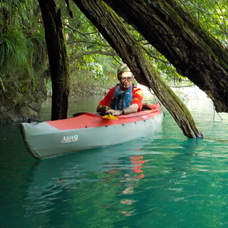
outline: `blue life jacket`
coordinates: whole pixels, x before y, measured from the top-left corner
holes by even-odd
[[[133,87],[135,87],[134,85],[127,88],[127,90],[122,91],[120,88],[120,84],[117,84],[115,88],[114,94],[110,105],[111,109],[117,110],[121,110],[130,106],[132,102],[133,97],[133,93],[132,91]]]

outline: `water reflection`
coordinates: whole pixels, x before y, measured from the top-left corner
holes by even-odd
[[[104,95],[95,95],[91,96],[79,96],[75,98],[70,98],[69,100],[68,117],[72,117],[74,113],[81,112],[95,112],[98,102],[100,101],[103,96]],[[50,120],[51,116],[51,101],[52,100],[48,99],[43,104],[40,115],[40,119],[43,120]]]
[[[134,189],[145,175],[143,171],[143,165],[147,162],[141,154],[141,148],[138,148],[140,141],[132,143],[91,151],[81,152],[74,154],[65,155],[60,157],[38,161],[31,170],[31,179],[28,185],[28,190],[24,202],[25,216],[32,219],[27,221],[37,223],[41,215],[47,218],[46,224],[50,222],[50,216],[59,217],[63,218],[58,221],[58,226],[64,219],[67,225],[72,218],[74,222],[79,219],[88,225],[81,225],[81,227],[89,227],[90,221],[94,226],[99,220],[103,220],[104,216],[108,214],[111,223],[123,219],[121,216],[131,216],[135,211],[134,204],[137,200],[126,197],[134,193]],[[88,213],[96,214],[98,220],[88,219]],[[81,219],[86,218],[86,222]],[[53,221],[50,223],[53,225]]]

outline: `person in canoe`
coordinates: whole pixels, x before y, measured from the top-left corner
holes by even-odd
[[[101,115],[111,114],[115,116],[123,114],[128,114],[138,112],[142,109],[143,93],[141,89],[136,87],[132,82],[134,76],[126,64],[123,64],[118,68],[117,73],[117,77],[119,81],[119,82],[116,86],[111,88],[105,96],[99,103],[97,107],[97,112],[101,113]]]

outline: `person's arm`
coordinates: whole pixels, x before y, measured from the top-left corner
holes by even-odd
[[[133,99],[132,104],[137,104],[138,106],[138,110],[136,111],[141,111],[143,105],[142,105],[144,94],[143,96],[143,91],[139,88],[135,88],[133,92]]]
[[[121,114],[128,114],[137,112],[138,108],[139,108],[138,104],[134,103],[135,104],[132,104],[128,107],[122,110],[124,112]]]
[[[105,115],[108,110],[111,109],[109,106],[105,106],[105,105],[98,104],[96,111],[101,113],[101,115]]]
[[[116,116],[119,115],[124,114],[128,114],[137,112],[139,106],[137,105],[139,104],[133,104],[128,107],[121,110],[108,109],[106,112],[106,114],[111,114]]]
[[[112,109],[109,106],[111,102],[112,97],[113,97],[115,87],[111,88],[105,96],[99,103],[97,107],[96,111],[101,113],[101,115],[105,115],[107,110]]]

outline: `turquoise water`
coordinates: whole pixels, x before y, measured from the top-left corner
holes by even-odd
[[[0,182],[1,186],[0,193],[1,200],[0,209],[0,219],[1,227],[13,227],[52,228],[56,227],[101,228],[157,228],[172,227],[176,228],[228,227],[228,148],[227,144],[228,134],[227,130],[228,122],[227,114],[217,115],[211,108],[211,103],[205,107],[198,102],[186,103],[190,108],[199,128],[205,134],[205,139],[188,139],[184,136],[166,110],[163,126],[156,134],[121,145],[88,151],[79,152],[44,160],[37,160],[31,157],[24,146],[17,124],[0,124]]]

